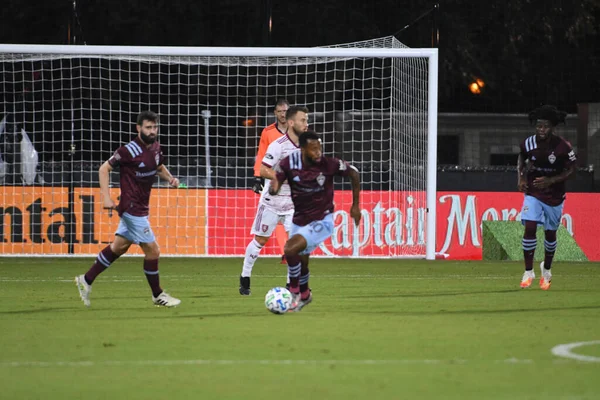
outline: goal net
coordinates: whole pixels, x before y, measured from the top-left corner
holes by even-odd
[[[309,107],[309,127],[322,135],[325,155],[339,157],[355,165],[360,171],[362,224],[356,228],[350,217],[351,192],[349,181],[336,181],[334,236],[317,249],[314,255],[366,257],[433,257],[435,248],[435,152],[437,128],[437,50],[408,48],[392,37],[321,48],[173,48],[145,47],[0,45],[0,79],[2,102],[0,114],[0,252],[5,255],[94,255],[112,240],[120,218],[102,209],[97,170],[118,147],[134,139],[136,114],[151,109],[160,116],[159,140],[170,172],[181,180],[182,188],[170,190],[164,182],[156,182],[151,195],[150,220],[163,255],[194,256],[242,256],[251,237],[250,232],[259,197],[250,188],[259,137],[264,127],[275,122],[273,111],[276,100],[284,97],[291,104]],[[119,172],[110,174],[113,199],[119,198]],[[280,251],[273,237],[263,251],[264,255],[279,255]]]

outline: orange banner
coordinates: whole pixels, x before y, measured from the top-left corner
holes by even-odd
[[[60,187],[49,188],[33,187],[4,187],[0,192],[0,215],[2,219],[0,226],[0,253],[5,254],[81,254],[95,255],[112,240],[120,219],[115,211],[110,216],[108,211],[103,209],[98,188],[75,188],[73,195],[72,207],[70,206],[68,189]],[[167,189],[159,188],[152,191],[150,206],[150,223],[163,255],[197,255],[206,253],[206,190]],[[137,246],[133,246],[129,252],[133,254],[143,254]],[[119,193],[119,189],[110,189],[115,201]]]

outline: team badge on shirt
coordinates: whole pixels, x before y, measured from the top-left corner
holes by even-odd
[[[325,182],[326,178],[325,177],[321,172],[316,179],[318,184],[321,186],[323,186]]]
[[[551,165],[552,163],[553,165],[556,160],[556,155],[555,157],[554,152],[551,152],[553,153],[548,156],[549,163],[550,161]]]

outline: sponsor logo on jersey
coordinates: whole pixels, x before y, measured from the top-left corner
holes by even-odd
[[[156,174],[156,170],[152,170],[154,171],[142,172],[136,171],[136,177],[145,177],[152,176]]]

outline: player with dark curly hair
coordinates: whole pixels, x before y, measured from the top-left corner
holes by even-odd
[[[551,268],[553,259],[557,246],[556,233],[561,221],[563,207],[566,196],[565,189],[565,181],[572,176],[576,169],[576,156],[570,143],[563,138],[555,134],[555,129],[558,124],[565,123],[566,112],[558,110],[555,106],[545,105],[530,112],[529,117],[530,122],[535,125],[535,134],[526,138],[521,145],[518,160],[518,190],[526,194],[521,213],[521,220],[525,228],[522,244],[524,253],[525,269],[520,286],[524,288],[530,287],[535,276],[533,269],[533,262],[536,245],[536,231],[538,225],[543,225],[545,232],[545,260],[540,264],[541,274],[539,285],[541,289],[546,290],[550,288],[552,275]]]

